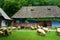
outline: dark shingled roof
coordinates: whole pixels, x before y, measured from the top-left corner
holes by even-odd
[[[56,6],[25,6],[27,7],[22,7],[19,11],[12,16],[12,18],[39,18],[52,17],[60,17],[60,8]]]

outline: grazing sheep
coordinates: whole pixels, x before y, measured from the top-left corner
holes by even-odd
[[[6,29],[6,27],[1,27],[0,30],[2,30]]]
[[[42,29],[37,29],[37,33],[43,33],[41,34],[45,36],[46,34],[44,30]]]
[[[10,29],[8,29],[8,34],[11,34],[12,30]]]
[[[60,33],[60,28],[56,28],[58,29],[56,31],[59,36]]]
[[[3,30],[3,28],[0,28],[0,30]]]
[[[8,27],[8,29],[5,27],[0,28],[2,29],[0,32],[0,34],[5,35],[9,36],[7,35],[11,34],[11,27]]]
[[[2,33],[3,31],[4,35],[8,35],[7,36],[9,35],[8,32],[8,31],[6,27],[3,27]]]
[[[37,29],[37,26],[33,27],[36,29]]]
[[[0,35],[3,35],[5,33],[1,31],[0,30]]]
[[[31,28],[33,31],[35,29],[32,25]]]
[[[20,26],[16,27],[18,28],[18,30],[22,28]]]
[[[7,29],[5,29],[4,32],[4,34],[8,36],[9,34]]]
[[[38,27],[39,28],[40,28],[39,24]]]
[[[8,28],[5,27],[0,28],[2,29],[2,31],[6,30]]]
[[[8,27],[8,34],[11,34],[12,30],[11,27]]]
[[[39,26],[38,24],[38,28],[40,29],[44,26]]]
[[[2,27],[1,26],[0,31],[1,29],[0,34],[5,35],[4,30],[5,32],[6,27]]]
[[[16,30],[16,27],[12,27],[13,30]]]
[[[45,32],[49,32],[49,28],[44,27],[42,28]]]
[[[9,29],[11,29],[11,27],[6,28]]]

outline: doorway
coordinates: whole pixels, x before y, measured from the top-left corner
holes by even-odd
[[[47,22],[45,20],[43,23],[43,27],[47,27]]]

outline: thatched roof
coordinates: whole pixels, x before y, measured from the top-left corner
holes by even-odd
[[[27,7],[22,7],[19,11],[12,16],[12,18],[39,18],[52,17],[60,17],[60,11],[59,7],[55,6],[25,6]]]
[[[0,16],[2,16],[6,19],[11,20],[11,18],[9,18],[5,12],[0,8]]]

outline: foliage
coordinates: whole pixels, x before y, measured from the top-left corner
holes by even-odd
[[[0,0],[0,6],[10,17],[15,13],[23,6],[45,6],[48,5],[46,6],[52,5],[56,5],[60,7],[60,0]]]
[[[30,18],[26,19],[26,21],[30,20],[41,21],[39,20],[44,21],[56,21],[60,22],[60,18]]]
[[[17,1],[6,0],[4,3],[3,8],[8,15],[11,16],[12,16],[13,13],[14,15],[15,11],[16,13],[19,8],[19,4],[15,2]]]
[[[2,7],[4,3],[4,0],[0,0],[0,7]]]

